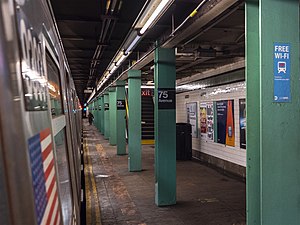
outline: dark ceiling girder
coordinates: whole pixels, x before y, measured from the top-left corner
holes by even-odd
[[[110,15],[101,15],[101,19],[103,20],[107,19],[114,20],[118,20],[118,17]]]
[[[95,50],[91,48],[77,48],[71,47],[73,48],[69,47],[65,47],[65,51],[68,52],[66,51],[79,52],[85,52],[89,51],[93,52]]]
[[[90,69],[89,65],[81,65],[75,64],[71,64],[68,66],[72,69],[78,70],[78,69],[82,70],[83,68],[83,70]]]
[[[56,17],[56,19],[59,23],[59,21],[64,22],[72,22],[87,23],[85,22],[92,23],[99,23],[101,22],[101,18],[99,17],[91,17],[81,16],[77,16],[71,15],[73,16],[67,15],[61,15],[57,14]]]

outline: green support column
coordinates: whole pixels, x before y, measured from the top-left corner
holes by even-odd
[[[104,103],[104,95],[101,95],[100,100],[100,109],[101,107],[100,114],[100,121],[101,119],[100,130],[101,132],[104,136],[105,130],[105,123],[104,114],[105,110]]]
[[[117,135],[117,155],[125,155],[126,153],[126,138],[125,134],[126,124],[126,113],[125,94],[125,81],[117,81],[116,85],[116,89],[117,109]]]
[[[129,113],[128,124],[128,153],[129,151],[128,163],[129,171],[133,172],[134,171],[141,171],[142,168],[141,163],[141,70],[128,70],[128,104],[129,110],[128,115]]]
[[[108,92],[105,92],[104,97],[104,122],[105,120],[104,127],[104,137],[105,139],[109,139],[110,135],[110,122],[109,105],[109,96]]]
[[[175,54],[174,49],[157,48],[155,51],[154,67],[155,97],[155,106],[154,110],[155,116],[155,203],[159,206],[163,206],[176,204],[176,107],[176,102],[175,83],[176,79],[175,58]]]
[[[97,99],[95,99],[93,105],[94,103],[94,112],[93,116],[94,114],[94,119],[93,123],[96,128],[97,128],[98,119],[97,114],[98,114],[97,103]]]
[[[92,107],[91,113],[95,116],[94,104],[94,100],[91,105]],[[94,120],[92,124],[94,125]]]
[[[110,135],[109,139],[110,145],[116,145],[116,116],[117,112],[116,99],[116,89],[115,87],[111,87],[110,89],[109,87],[109,102],[110,110],[109,108],[110,118]]]
[[[246,198],[247,218],[247,224],[252,225],[256,225],[260,224],[260,213],[261,209],[260,200],[260,91],[259,46],[259,0],[248,0],[245,5],[246,25],[246,60],[247,58],[246,70],[247,96],[246,100],[247,108],[246,106],[247,124],[246,140],[247,146],[247,168],[246,166],[247,174]]]
[[[300,140],[299,136],[300,130],[300,115],[299,110],[300,106],[299,63],[299,0],[284,1],[264,0],[247,0],[246,7],[246,19],[247,30],[246,34],[247,46],[246,56],[247,86],[247,225],[281,225],[285,224],[296,225],[300,223],[300,177],[299,168],[300,156],[299,152]],[[290,89],[290,98],[284,102],[276,102],[283,92]],[[281,68],[275,59],[276,55],[280,61],[286,63],[287,70],[279,72]],[[279,93],[274,91],[274,82],[284,84]],[[287,76],[290,75],[290,88],[285,85]],[[275,80],[274,74],[283,76],[285,79]],[[278,46],[290,46],[287,48],[282,48],[278,49]]]
[[[97,128],[100,133],[101,125],[101,112],[100,101],[100,97],[98,97],[97,100]]]

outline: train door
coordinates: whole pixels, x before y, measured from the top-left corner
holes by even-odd
[[[79,112],[78,111],[78,107],[76,107],[77,101],[76,102],[76,98],[74,95],[74,90],[70,90],[70,97],[74,100],[70,103],[72,104],[71,107],[73,108],[72,117],[73,130],[72,133],[73,139],[75,140],[74,145],[75,143],[74,152],[74,158],[76,161],[76,166],[77,164],[76,171],[77,177],[80,178],[81,176],[81,153],[80,155],[81,147],[81,138],[78,134],[80,133],[80,124],[78,120],[76,118]],[[81,181],[79,178],[77,182],[78,187],[82,186],[81,185]]]
[[[62,215],[62,220],[64,225],[68,225],[72,223],[73,218],[74,214],[73,209],[73,200],[72,195],[70,169],[69,165],[68,150],[68,145],[66,135],[67,130],[66,127],[66,118],[64,106],[63,102],[62,87],[62,82],[58,58],[48,43],[46,41],[46,50],[45,59],[47,75],[48,84],[48,88],[49,98],[48,103],[51,108],[50,113],[51,111],[52,132],[54,141],[54,145],[58,179],[59,197],[61,205]]]
[[[70,169],[72,176],[72,185],[73,189],[74,201],[76,202],[76,206],[77,218],[79,218],[80,210],[79,211],[80,206],[81,192],[81,188],[80,181],[81,183],[80,164],[80,153],[78,149],[78,145],[80,145],[80,139],[77,138],[76,122],[74,118],[74,114],[76,113],[76,108],[74,108],[74,103],[75,99],[73,97],[71,93],[72,93],[73,89],[70,83],[69,74],[66,69],[65,71],[66,79],[65,92],[67,101],[66,102],[66,106],[68,109],[68,120],[67,122],[69,123],[68,128],[69,132],[68,133],[69,146],[70,146],[69,150],[73,150],[68,152],[70,161]]]

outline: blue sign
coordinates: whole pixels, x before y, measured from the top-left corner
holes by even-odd
[[[286,43],[274,43],[274,53],[273,57],[274,65],[274,102],[289,102],[291,101],[290,80],[290,44]]]

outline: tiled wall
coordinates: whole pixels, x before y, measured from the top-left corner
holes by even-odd
[[[246,167],[246,149],[240,148],[240,138],[239,115],[239,99],[244,99],[246,94],[245,82],[239,82],[235,83],[201,90],[197,90],[181,93],[176,95],[176,122],[187,122],[186,103],[193,102],[197,102],[198,108],[198,138],[193,138],[192,143],[193,150],[199,151],[217,158],[242,166]],[[228,146],[207,140],[206,138],[201,137],[200,132],[200,112],[199,108],[201,103],[216,101],[220,101],[221,100],[234,100],[234,109],[235,131],[235,147]]]

